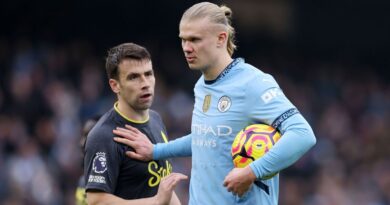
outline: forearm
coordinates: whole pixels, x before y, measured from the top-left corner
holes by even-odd
[[[310,126],[306,121],[301,115],[296,115],[281,125],[284,132],[281,138],[269,152],[261,158],[253,162],[250,166],[257,178],[261,178],[272,174],[278,172],[283,169],[293,164],[305,154],[316,142],[314,134]]]
[[[144,205],[148,204],[153,205],[157,205],[156,201],[153,197],[138,199],[131,200],[127,200],[123,199],[111,194],[102,192],[87,192],[87,201],[89,205]]]
[[[172,197],[170,203],[170,205],[181,205],[180,201],[175,192],[173,192]]]
[[[167,143],[159,143],[153,146],[153,159],[157,160],[159,159],[163,159],[175,157],[187,157],[192,155],[191,146],[192,139],[190,133],[189,135],[176,139]]]

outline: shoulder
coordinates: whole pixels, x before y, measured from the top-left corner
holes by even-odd
[[[91,143],[96,143],[100,142],[104,143],[111,142],[112,140],[113,134],[113,130],[116,126],[111,110],[110,110],[102,116],[96,124],[91,130],[88,135],[87,140],[87,146]]]
[[[160,129],[165,129],[165,126],[161,117],[159,113],[153,110],[150,110],[149,113],[150,117],[149,118],[150,122],[150,126],[154,127],[156,126]]]
[[[150,120],[155,121],[162,121],[160,114],[156,111],[151,109],[149,111],[149,116]]]
[[[245,85],[245,89],[252,91],[253,90],[263,91],[272,88],[279,87],[278,83],[276,81],[272,75],[264,72],[258,68],[250,64],[244,62],[237,65],[238,69],[237,68],[238,71],[236,77],[240,79],[241,82]]]

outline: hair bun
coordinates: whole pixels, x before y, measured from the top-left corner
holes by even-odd
[[[232,10],[228,7],[224,5],[223,5],[221,6],[220,7],[223,12],[224,12],[225,16],[229,19],[231,19],[232,15]]]

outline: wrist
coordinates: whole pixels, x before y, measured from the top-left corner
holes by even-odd
[[[252,169],[250,166],[247,166],[243,169],[246,171],[244,171],[246,176],[250,179],[250,181],[254,182],[257,178]]]
[[[157,193],[155,196],[151,197],[151,204],[154,205],[160,205],[159,201],[160,201],[157,196]]]

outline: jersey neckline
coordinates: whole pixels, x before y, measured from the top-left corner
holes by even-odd
[[[217,77],[216,79],[212,80],[204,80],[205,84],[210,85],[224,78],[231,70],[234,66],[241,62],[244,62],[244,59],[242,58],[235,58]]]
[[[149,117],[150,117],[149,115],[147,119],[142,121],[134,120],[130,118],[129,118],[122,113],[118,108],[118,102],[115,102],[114,107],[115,112],[120,116],[126,120],[132,123],[139,124],[145,124],[149,121]]]

